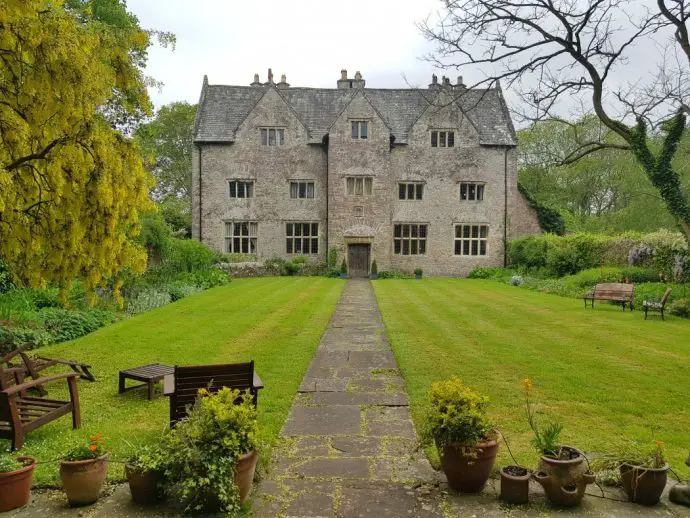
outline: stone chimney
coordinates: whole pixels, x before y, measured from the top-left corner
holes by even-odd
[[[349,89],[353,86],[351,86],[351,81],[347,76],[347,70],[342,68],[341,72],[341,76],[339,80],[337,82],[337,89]]]
[[[448,77],[444,76],[442,78],[442,86],[445,87],[451,87],[450,79]]]
[[[365,81],[362,77],[362,74],[358,70],[355,74],[355,78],[353,82],[352,83],[352,88],[364,88],[365,86]]]
[[[432,74],[432,82],[427,87],[431,90],[437,90],[441,88],[441,86],[438,82],[438,78],[436,74]]]
[[[254,73],[254,79],[250,86],[254,87],[258,87],[262,86],[262,83],[260,82],[259,75],[257,72],[255,75]]]
[[[275,86],[279,89],[286,89],[290,87],[289,83],[287,83],[285,74],[283,74],[282,73],[281,78],[280,82]]]
[[[269,68],[268,71],[268,81],[265,83],[264,84],[265,86],[272,85],[274,84],[273,75],[273,73],[271,68]]]
[[[452,87],[456,90],[462,90],[460,91],[466,90],[467,87],[466,86],[463,81],[463,77],[462,76],[458,76],[457,79],[457,83]]]

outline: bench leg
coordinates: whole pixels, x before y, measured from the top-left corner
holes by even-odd
[[[11,447],[12,451],[18,450],[22,448],[24,444],[24,438],[22,430],[19,428],[13,428],[13,435]]]
[[[645,305],[645,315],[644,319],[647,320],[648,314],[648,309]]]
[[[119,387],[118,392],[121,393],[125,392],[125,377],[121,372],[119,375]]]
[[[661,313],[661,317],[663,322],[665,320],[664,315],[664,311],[662,308]]]
[[[152,400],[156,397],[155,392],[155,384],[154,380],[149,380],[148,383],[148,400]]]

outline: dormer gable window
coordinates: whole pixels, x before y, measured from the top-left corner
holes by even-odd
[[[285,132],[284,128],[271,128],[266,127],[260,128],[261,146],[280,146],[284,145],[285,139]]]
[[[352,140],[368,140],[368,121],[364,120],[351,120],[351,130]]]
[[[446,148],[446,147],[450,148],[454,147],[455,135],[455,130],[431,130],[431,147],[435,148],[437,147]]]

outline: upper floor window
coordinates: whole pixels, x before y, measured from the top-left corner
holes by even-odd
[[[368,137],[368,121],[358,120],[360,121],[351,121],[352,139],[355,140],[366,140]]]
[[[460,201],[479,201],[483,200],[484,196],[484,190],[485,186],[483,183],[465,182],[461,182],[460,185]]]
[[[431,147],[454,147],[454,131],[442,130],[431,130]]]
[[[318,254],[318,227],[318,223],[286,223],[286,253],[291,254]]]
[[[284,134],[285,130],[281,128],[260,128],[261,142],[262,146],[280,146],[284,145]]]
[[[290,197],[294,199],[303,198],[314,198],[314,182],[290,182]]]
[[[347,195],[355,195],[359,196],[366,195],[368,196],[372,194],[373,179],[370,177],[347,177],[346,180]]]
[[[230,198],[253,198],[253,191],[254,183],[253,181],[239,180],[233,180],[229,182],[229,194]]]
[[[225,249],[226,253],[256,253],[256,246],[258,230],[258,222],[239,221],[237,222],[225,222],[226,233],[225,238]]]
[[[427,224],[394,224],[394,253],[398,255],[424,255],[426,251],[427,228]]]
[[[399,200],[422,200],[423,195],[424,183],[398,183],[399,191]]]
[[[488,225],[464,224],[459,224],[455,226],[454,255],[471,256],[483,256],[487,255]]]

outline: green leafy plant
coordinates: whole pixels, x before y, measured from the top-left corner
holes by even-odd
[[[536,411],[530,396],[533,386],[532,381],[527,378],[521,381],[524,391],[525,407],[528,423],[534,434],[534,438],[531,441],[532,445],[543,455],[547,457],[556,458],[560,456],[561,447],[559,443],[559,436],[563,429],[563,425],[557,422],[550,422],[540,429],[535,418]]]
[[[423,273],[423,269],[418,267],[414,269],[414,274],[417,276],[421,276]]]
[[[373,260],[372,262],[371,269],[371,273],[375,275],[379,274],[378,273],[378,269],[377,265],[376,260]]]
[[[94,434],[96,435],[89,436],[87,441],[74,446],[64,455],[63,460],[68,461],[78,461],[95,459],[107,453],[106,444],[101,434]]]
[[[343,259],[340,270],[341,274],[346,275],[347,275],[348,271],[347,266],[345,259]]]
[[[488,397],[478,394],[463,384],[457,377],[432,383],[428,392],[428,408],[425,421],[424,438],[433,441],[439,449],[452,444],[457,444],[470,451],[474,449],[475,443],[494,437],[493,428],[486,415],[486,407],[488,403]]]
[[[337,248],[333,247],[329,249],[328,256],[328,268],[331,269],[336,269],[337,267],[337,254],[338,256]]]
[[[7,454],[0,454],[0,473],[10,473],[18,470],[26,466],[26,464],[18,461],[16,458]]]
[[[679,299],[672,302],[669,309],[670,314],[681,317],[690,318],[690,299]]]
[[[653,446],[644,446],[628,441],[621,441],[614,445],[612,451],[595,458],[591,461],[592,468],[598,471],[603,470],[617,470],[624,464],[645,469],[659,469],[664,467],[666,463],[663,448],[663,441],[657,440]]]
[[[143,472],[150,471],[163,471],[166,464],[166,459],[161,449],[160,444],[149,444],[141,446],[134,446],[130,443],[128,443],[133,449],[133,451],[128,458],[127,463],[128,464],[139,471]]]
[[[180,422],[163,437],[162,454],[165,459],[165,475],[171,485],[171,489],[186,506],[186,510],[201,510],[211,502],[218,501],[223,512],[236,513],[240,508],[239,491],[234,482],[236,465],[240,456],[258,448],[257,431],[257,415],[251,395],[227,388],[223,388],[214,394],[202,388],[195,404],[188,414],[188,418]]]

